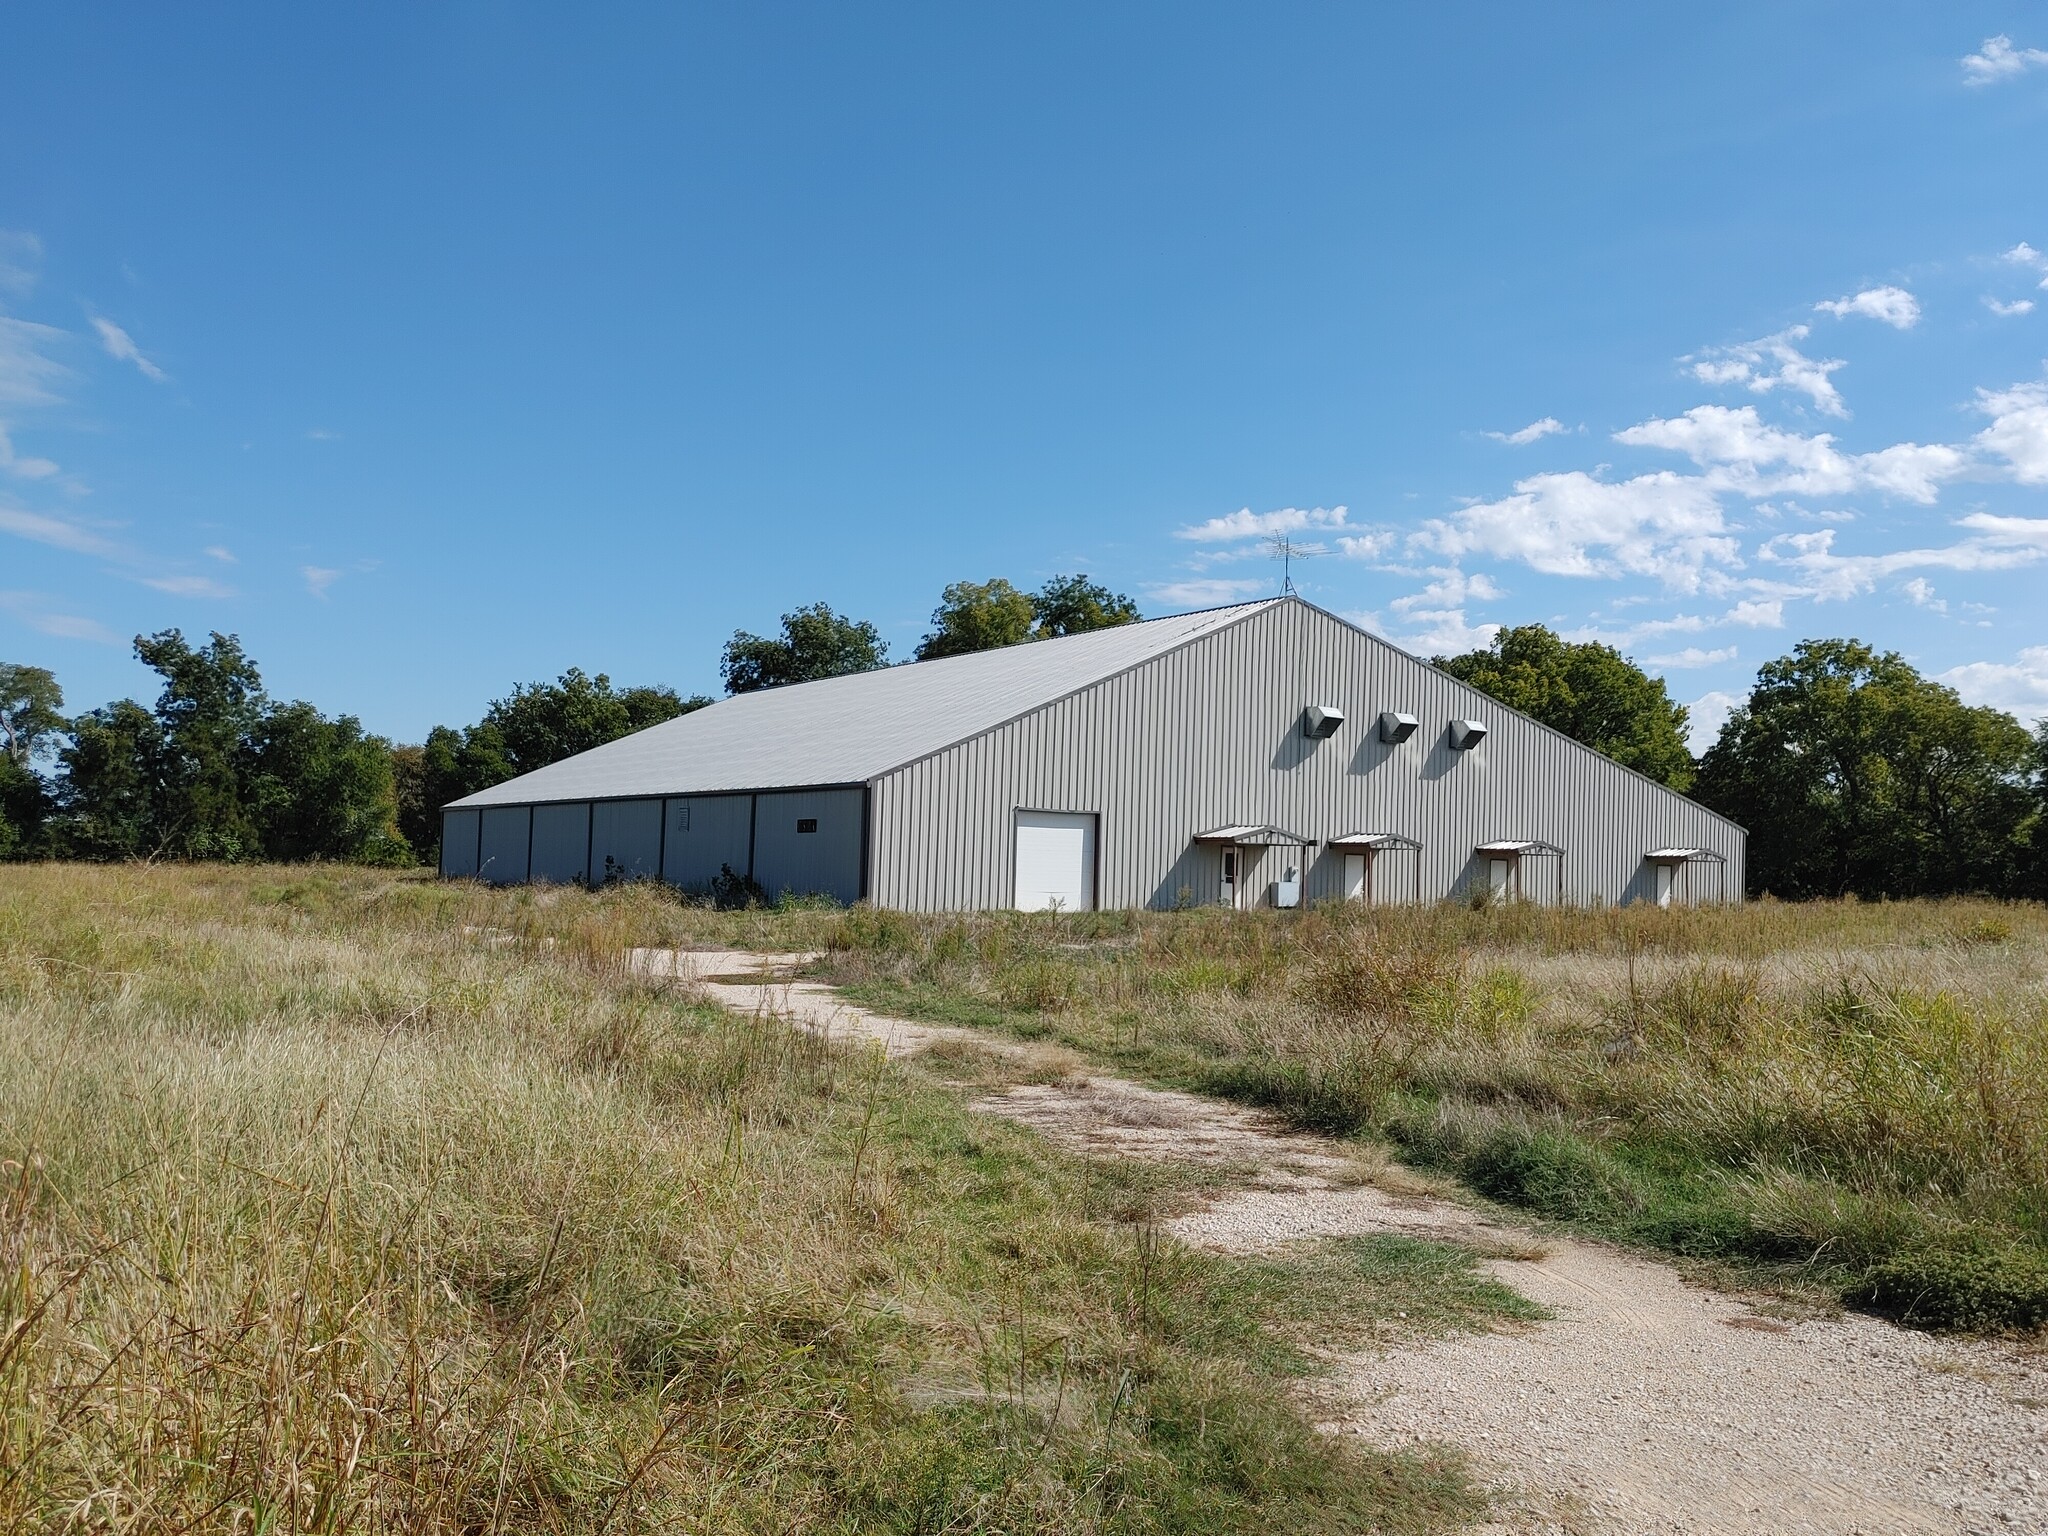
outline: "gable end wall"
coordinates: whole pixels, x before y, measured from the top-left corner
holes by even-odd
[[[1542,839],[1564,847],[1564,899],[1614,902],[1647,898],[1655,875],[1642,856],[1654,846],[1706,846],[1726,856],[1725,896],[1742,898],[1744,834],[1723,818],[1512,711],[1396,648],[1303,603],[1285,603],[872,781],[870,894],[880,905],[911,910],[976,910],[1012,904],[1012,822],[1017,809],[1093,812],[1099,816],[1098,905],[1110,909],[1214,900],[1221,866],[1216,852],[1191,845],[1195,832],[1232,823],[1266,823],[1321,840],[1352,831],[1390,831],[1419,839],[1422,899],[1458,893],[1484,873],[1474,845],[1497,838]],[[1341,894],[1342,856],[1318,848],[1307,871],[1306,897],[1320,900]],[[1408,898],[1417,871],[1410,855],[1382,855],[1376,879],[1382,898]],[[1301,712],[1310,704],[1337,705],[1347,717],[1334,737],[1312,742],[1301,735]],[[1414,737],[1395,747],[1377,741],[1380,711],[1404,710],[1422,721]],[[1477,749],[1459,753],[1447,741],[1452,718],[1481,719],[1491,730]],[[1555,860],[1529,860],[1525,892],[1548,900],[1555,894]],[[1714,866],[1691,866],[1694,896],[1713,901],[1724,889]],[[1294,854],[1266,853],[1247,877],[1262,888]]]

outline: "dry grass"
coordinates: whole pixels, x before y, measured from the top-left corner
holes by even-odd
[[[837,914],[703,914],[652,892],[495,892],[358,871],[0,868],[0,1522],[5,1531],[920,1531],[1435,1530],[1474,1506],[1454,1465],[1332,1447],[1308,1430],[1285,1385],[1304,1365],[1267,1324],[1299,1327],[1302,1303],[1269,1275],[1180,1250],[1106,1216],[1143,1210],[1138,1174],[1059,1159],[1021,1132],[975,1119],[941,1080],[629,979],[616,962],[630,942],[809,943],[841,930]],[[1359,1302],[1330,1279],[1333,1310]]]
[[[1875,905],[1770,903],[1703,911],[1440,908],[919,920],[853,911],[834,938],[833,973],[891,1007],[1048,1036],[1159,1080],[1267,1104],[1320,1129],[1387,1136],[1409,1157],[1539,1213],[1691,1256],[1820,1281],[1848,1298],[1944,1327],[2028,1329],[2048,1319],[2048,916],[2038,907],[1963,901]]]

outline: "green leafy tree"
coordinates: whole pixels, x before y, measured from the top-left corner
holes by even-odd
[[[926,635],[915,653],[918,660],[928,660],[1014,645],[1032,639],[1036,612],[1035,600],[998,576],[984,583],[956,582],[946,586],[932,620],[933,631]]]
[[[329,720],[310,704],[295,701],[265,711],[253,742],[249,795],[264,856],[282,861],[329,858],[393,865],[412,861],[412,851],[397,830],[395,783],[390,742],[364,732],[359,721],[347,715]]]
[[[849,619],[822,602],[782,616],[780,638],[764,637],[739,630],[724,647],[720,669],[728,693],[736,695],[768,688],[879,669],[887,664],[887,647],[873,623]]]
[[[1490,647],[1433,661],[1437,667],[1552,728],[1681,793],[1693,783],[1694,763],[1685,741],[1687,710],[1669,699],[1663,680],[1650,676],[1613,648],[1602,644],[1568,642],[1541,624],[1501,629]]]
[[[1747,703],[1733,713],[1700,765],[1699,798],[1748,827],[1750,886],[1786,897],[1857,895],[1876,897],[2015,891],[2025,886],[2025,829],[2033,809],[2029,781],[2038,746],[2016,720],[1998,710],[1966,707],[1952,690],[1923,677],[1900,656],[1850,640],[1810,640],[1762,668]]]
[[[76,718],[62,754],[56,829],[65,848],[83,857],[325,858],[392,863],[411,857],[398,832],[390,746],[349,717],[330,720],[306,702],[276,703],[265,695],[258,670],[235,637],[213,634],[206,646],[192,647],[176,629],[135,640],[136,655],[160,674],[164,684],[153,711],[126,699]]]
[[[393,748],[391,758],[399,832],[422,857],[432,860],[438,848],[442,807],[447,803],[647,727],[710,705],[713,701],[701,695],[686,697],[663,685],[615,688],[606,674],[589,675],[573,667],[554,682],[515,687],[511,695],[491,702],[482,721],[468,728],[434,727],[422,745]]]
[[[1142,617],[1135,601],[1081,575],[1051,577],[1032,598],[1037,638],[1053,638],[1141,622]]]
[[[945,588],[928,633],[917,650],[917,660],[927,660],[1005,647],[1038,639],[1053,638],[1137,622],[1142,618],[1133,600],[1081,576],[1055,576],[1036,593],[1026,594],[1001,577],[983,583],[957,582]]]
[[[121,700],[77,717],[71,722],[70,739],[62,751],[57,795],[59,846],[73,855],[91,859],[116,859],[157,855],[164,851],[159,838],[159,819],[168,750],[158,717],[131,700]]]
[[[45,819],[51,808],[49,789],[34,764],[67,723],[62,713],[63,695],[53,673],[43,668],[0,662],[0,858],[18,857],[34,851]]]
[[[515,687],[510,697],[491,702],[482,724],[496,731],[495,747],[514,774],[528,772],[709,704],[710,700],[700,696],[685,700],[672,689],[661,685],[614,689],[606,673],[592,677],[573,667],[554,682]]]

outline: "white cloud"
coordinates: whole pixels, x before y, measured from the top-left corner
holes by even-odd
[[[1858,315],[1874,319],[1901,330],[1912,328],[1921,317],[1920,305],[1914,295],[1899,287],[1888,285],[1861,291],[1847,298],[1817,303],[1815,309],[1839,317]]]
[[[1924,504],[1937,500],[1939,483],[1965,471],[1967,456],[1949,445],[1902,443],[1868,454],[1846,454],[1837,449],[1832,433],[1805,435],[1765,425],[1752,405],[1735,408],[1708,405],[1696,407],[1675,418],[1651,420],[1613,434],[1616,442],[1680,452],[1708,471],[1705,483],[1709,491],[1727,489],[1752,498],[1776,494],[1833,495],[1872,489]]]
[[[1516,431],[1507,433],[1489,431],[1484,435],[1497,441],[1518,446],[1527,445],[1548,436],[1563,433],[1568,430],[1557,418],[1547,416]]]
[[[1960,61],[1967,85],[1983,85],[2017,76],[2032,68],[2048,63],[2048,51],[2015,47],[2009,36],[2001,34],[1985,40],[1978,52],[1963,57]]]
[[[1784,601],[1780,599],[1740,601],[1720,615],[1677,614],[1669,618],[1647,620],[1617,629],[1588,626],[1566,633],[1565,638],[1578,642],[1598,642],[1625,649],[1642,640],[1664,635],[1689,634],[1727,627],[1758,628],[1782,628],[1784,624]]]
[[[1454,559],[1470,553],[1520,561],[1545,574],[1583,577],[1650,576],[1677,590],[1698,590],[1708,568],[1740,565],[1739,546],[1727,529],[1718,500],[1702,480],[1661,471],[1620,482],[1604,482],[1579,470],[1533,476],[1515,483],[1513,496],[1467,506],[1448,518],[1431,520],[1415,537],[1416,544]]]
[[[24,539],[81,554],[119,558],[127,553],[116,543],[67,521],[16,508],[0,507],[0,531]]]
[[[205,548],[202,552],[209,557],[226,564],[233,564],[238,563],[235,555],[226,547],[219,545],[213,545]]]
[[[1699,647],[1687,647],[1676,653],[1651,656],[1645,659],[1648,665],[1670,670],[1691,669],[1718,665],[1735,659],[1738,653],[1735,646],[1731,645],[1708,651]]]
[[[46,478],[57,473],[60,468],[54,461],[39,457],[18,455],[4,424],[0,424],[0,469],[18,478],[32,480]]]
[[[55,638],[84,640],[111,645],[121,644],[120,638],[97,621],[87,617],[51,611],[42,594],[20,591],[0,591],[0,612],[5,612],[29,628]]]
[[[2013,478],[2024,485],[2048,484],[2048,383],[2020,383],[2001,391],[1979,390],[1978,409],[1993,418],[1991,425],[1978,433],[1975,440],[1983,449],[2007,460]]]
[[[2036,307],[2033,300],[2024,298],[2008,302],[1986,295],[1982,302],[1995,314],[2001,317],[2015,317],[2030,313]]]
[[[105,317],[91,316],[91,322],[98,333],[104,350],[115,359],[133,363],[144,376],[155,382],[164,382],[168,379],[164,371],[144,354],[125,330]]]
[[[1945,614],[1948,608],[1947,602],[1937,596],[1931,583],[1922,577],[1915,577],[1902,584],[1900,590],[1914,606],[1925,608],[1933,612]]]
[[[1389,606],[1404,617],[1427,612],[1440,612],[1453,607],[1461,610],[1468,601],[1493,601],[1505,596],[1501,589],[1483,573],[1469,576],[1457,567],[1430,567],[1427,574],[1436,578],[1421,590],[1395,599]]]
[[[1958,523],[1971,534],[1953,545],[1897,551],[1873,555],[1839,555],[1834,552],[1835,529],[1782,535],[1767,542],[1758,552],[1763,560],[1795,569],[1806,579],[1807,594],[1822,600],[1846,598],[1871,591],[1880,581],[1913,568],[1976,571],[2013,569],[2033,564],[2048,556],[2048,520],[1973,514]]]
[[[1383,558],[1397,542],[1398,536],[1394,531],[1382,529],[1355,536],[1342,537],[1336,540],[1337,551],[1345,557],[1370,561]]]
[[[50,326],[0,316],[0,405],[39,406],[56,402],[55,385],[69,372],[44,350],[63,339],[64,333]]]
[[[1497,623],[1470,624],[1462,607],[1440,609],[1416,609],[1402,615],[1406,630],[1388,636],[1405,649],[1424,655],[1448,655],[1489,647],[1503,626]]]
[[[1286,508],[1259,514],[1252,513],[1248,508],[1189,527],[1176,530],[1175,537],[1198,542],[1230,542],[1319,529],[1338,529],[1346,526],[1347,510],[1343,505],[1332,508]]]
[[[301,573],[310,595],[325,601],[329,589],[344,573],[337,569],[307,565],[301,567]]]
[[[1979,662],[1966,664],[1937,675],[1937,680],[1955,689],[1970,704],[2005,709],[2030,726],[2048,716],[2048,645],[2023,648],[2011,663]]]
[[[1756,393],[1768,393],[1782,386],[1793,392],[1805,394],[1822,413],[1845,419],[1850,414],[1829,375],[1847,365],[1840,359],[1817,360],[1806,356],[1793,343],[1805,340],[1811,329],[1802,324],[1751,342],[1707,349],[1693,362],[1692,375],[1708,384],[1740,384]]]
[[[2003,254],[2003,260],[2026,267],[2042,276],[2038,286],[2048,290],[2048,256],[2022,241]]]
[[[315,428],[307,431],[306,436],[311,441],[335,441],[339,439],[340,433],[324,428]]]
[[[1714,743],[1727,719],[1744,701],[1740,696],[1717,690],[1708,692],[1688,705],[1688,746],[1695,756],[1703,755]]]

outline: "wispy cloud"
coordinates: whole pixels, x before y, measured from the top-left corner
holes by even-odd
[[[317,599],[326,600],[330,588],[344,574],[341,570],[310,565],[301,566],[301,574],[309,593]]]
[[[1672,653],[1650,656],[1645,659],[1647,665],[1670,670],[1694,669],[1718,665],[1734,660],[1739,652],[1733,645],[1709,650],[1694,646]]]
[[[64,333],[53,327],[0,315],[0,406],[31,407],[56,403],[56,385],[69,373],[47,350],[64,340]]]
[[[1516,446],[1524,446],[1551,435],[1562,434],[1569,430],[1557,418],[1546,416],[1516,431],[1508,432],[1489,431],[1485,435],[1493,440]]]
[[[123,546],[77,524],[18,508],[0,507],[0,532],[75,553],[123,560],[130,553]]]
[[[126,331],[111,320],[96,315],[91,317],[91,322],[99,336],[104,350],[115,359],[132,363],[144,376],[155,382],[166,382],[168,376],[159,366],[144,354]]]
[[[202,553],[211,558],[222,563],[229,564],[237,564],[237,557],[226,546],[212,545],[203,549]]]
[[[0,423],[0,470],[18,478],[30,480],[42,479],[57,474],[60,468],[54,461],[41,457],[18,455],[5,425]]]
[[[1961,518],[1956,525],[1968,533],[1952,544],[1861,555],[1837,554],[1835,548],[1836,530],[1782,535],[1765,543],[1758,553],[1763,561],[1793,570],[1803,579],[1806,594],[1821,600],[1843,599],[1872,591],[1881,580],[1914,569],[1944,569],[1966,572],[2011,570],[2035,564],[2048,557],[2048,518],[2023,518],[1980,513]]]
[[[120,638],[97,621],[88,617],[56,611],[49,606],[49,600],[40,593],[22,591],[0,591],[0,609],[30,629],[55,638],[82,640],[109,645],[121,644]]]
[[[1814,309],[1840,317],[1855,315],[1874,319],[1900,330],[1911,329],[1921,319],[1921,308],[1915,296],[1903,288],[1888,285],[1861,291],[1850,297],[1817,303]]]
[[[36,283],[42,252],[40,240],[30,232],[0,230],[0,292],[23,294],[32,290]]]
[[[2014,317],[2030,313],[2035,307],[2035,301],[2024,298],[2011,301],[2002,301],[1993,296],[1985,295],[1982,301],[1993,313],[2002,317]]]
[[[1755,393],[1768,393],[1780,388],[1807,396],[1819,411],[1843,419],[1850,414],[1830,376],[1847,364],[1842,359],[1813,359],[1796,346],[1810,335],[1810,327],[1801,324],[1755,341],[1711,348],[1683,361],[1691,362],[1691,375],[1701,382],[1717,385],[1738,384]]]
[[[1248,508],[1176,530],[1175,537],[1196,542],[1211,543],[1230,542],[1312,530],[1332,530],[1346,527],[1347,507],[1338,506],[1333,508],[1286,508],[1255,514]]]
[[[136,576],[141,584],[174,596],[212,598],[226,598],[234,595],[234,589],[208,576],[179,574]]]
[[[1263,594],[1271,594],[1276,583],[1257,579],[1193,579],[1148,586],[1147,593],[1159,602],[1177,607],[1194,608],[1223,605]]]
[[[1924,577],[1915,577],[1902,584],[1900,591],[1915,606],[1924,608],[1936,613],[1947,614],[1948,603],[1936,595],[1934,587]]]
[[[324,428],[314,428],[308,430],[305,435],[308,440],[324,442],[340,440],[340,433]]]
[[[1985,40],[1978,52],[1964,56],[1960,61],[1966,84],[1981,86],[2012,78],[2033,68],[2048,64],[2048,51],[2016,47],[2008,35],[2001,34]]]

